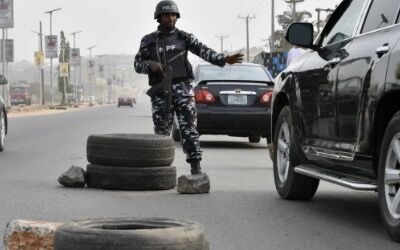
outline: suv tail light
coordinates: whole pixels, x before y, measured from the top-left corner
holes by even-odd
[[[260,103],[266,106],[269,106],[271,104],[272,98],[272,91],[269,91],[265,93],[261,96],[260,101]]]
[[[213,103],[215,102],[215,98],[213,94],[207,89],[197,89],[195,92],[195,99],[197,103]]]

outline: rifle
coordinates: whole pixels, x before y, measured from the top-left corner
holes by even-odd
[[[165,119],[167,119],[169,113],[170,113],[172,98],[172,79],[173,71],[172,67],[163,65],[163,78],[161,82],[151,87],[146,93],[148,96],[153,97],[157,95],[157,94],[161,94],[164,96],[165,106],[164,105],[165,111]]]

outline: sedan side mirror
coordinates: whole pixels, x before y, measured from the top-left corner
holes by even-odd
[[[294,45],[315,50],[318,48],[313,44],[314,34],[314,29],[312,24],[308,23],[292,23],[287,29],[285,33],[285,39],[290,43]]]
[[[5,76],[1,74],[0,77],[0,85],[4,85],[8,83],[8,82]]]

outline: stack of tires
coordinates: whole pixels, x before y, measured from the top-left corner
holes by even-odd
[[[174,141],[169,137],[160,135],[142,134],[107,134],[105,135],[90,135],[87,141],[87,159],[90,164],[87,165],[87,183],[88,187],[93,188],[116,190],[167,190],[176,187],[176,168],[171,165],[174,159],[175,153],[175,148]]]

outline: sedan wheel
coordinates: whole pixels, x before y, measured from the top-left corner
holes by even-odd
[[[389,123],[384,135],[381,146],[379,158],[378,188],[381,216],[389,233],[393,240],[400,242],[400,111],[393,116],[393,117]]]
[[[5,116],[2,111],[1,113],[0,111],[0,152],[4,151],[5,147],[5,139],[6,133],[5,120]]]

